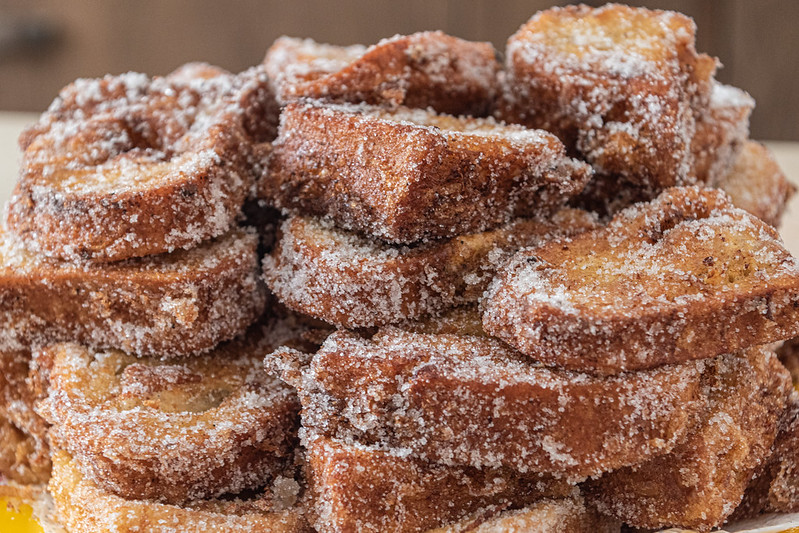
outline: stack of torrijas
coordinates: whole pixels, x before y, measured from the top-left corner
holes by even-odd
[[[76,81],[20,140],[26,154],[3,241],[4,401],[2,436],[16,452],[0,456],[3,475],[27,484],[49,478],[48,431],[55,465],[50,485],[61,519],[71,531],[133,530],[362,531],[619,531],[622,523],[643,528],[678,526],[707,530],[732,516],[799,509],[793,488],[797,401],[773,343],[799,335],[799,267],[774,230],[793,189],[763,146],[747,139],[751,97],[715,81],[716,61],[695,51],[693,22],[680,14],[610,5],[551,9],[536,15],[509,39],[503,66],[492,47],[432,32],[390,38],[370,47],[340,47],[284,37],[274,43],[262,65],[235,76],[206,65],[189,65],[162,79],[133,75]],[[267,255],[258,265],[256,234],[239,226],[258,225]],[[292,311],[266,305],[260,274],[276,298]],[[264,230],[273,215],[266,207],[282,212],[274,239]]]

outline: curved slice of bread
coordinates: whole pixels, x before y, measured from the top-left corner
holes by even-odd
[[[217,239],[205,242],[195,249],[107,264],[74,264],[41,257],[24,249],[10,234],[0,235],[0,329],[0,345],[5,349],[18,349],[60,341],[73,341],[98,348],[113,347],[141,356],[177,357],[207,351],[220,342],[242,333],[264,310],[267,292],[261,281],[257,253],[257,237],[251,232],[237,229]]]
[[[510,507],[517,508],[543,498],[569,497],[576,490],[572,484],[546,475],[520,474],[509,469],[479,469],[428,463],[402,451],[385,450],[378,446],[328,438],[310,432],[305,441],[309,484],[317,530],[328,533],[351,531],[380,533],[386,531],[401,532],[422,531],[467,519],[474,522]]]
[[[317,219],[293,216],[283,223],[275,249],[264,261],[264,275],[268,286],[283,303],[296,310],[346,328],[378,326],[440,312],[459,304],[477,301],[504,260],[519,248],[535,245],[550,239],[596,228],[595,219],[586,212],[574,209],[562,209],[550,219],[517,219],[495,230],[424,243],[413,247],[386,244],[338,229]]]
[[[575,236],[569,240],[557,239],[536,248],[518,253],[495,280],[484,301],[483,323],[486,331],[506,341],[534,359],[547,364],[575,370],[609,374],[714,356],[799,335],[799,263],[785,248],[774,228],[732,205],[722,191],[691,187],[668,189],[650,203],[637,204],[619,213],[607,227]]]
[[[227,232],[234,224],[245,198],[250,194],[254,179],[251,143],[269,137],[268,129],[252,116],[270,108],[272,98],[264,72],[253,69],[237,76],[213,68],[190,65],[165,78],[151,78],[133,73],[93,80],[78,80],[64,89],[38,123],[21,135],[20,143],[24,150],[21,173],[9,205],[7,220],[9,229],[18,234],[30,249],[55,257],[71,260],[113,261],[188,248]]]
[[[692,140],[696,126],[693,110],[707,107],[716,60],[696,52],[694,45],[695,26],[692,20],[677,13],[610,4],[602,7],[571,6],[539,12],[508,40],[506,53],[507,75],[502,102],[497,115],[504,120],[554,132],[572,150],[576,150],[601,174],[618,175],[631,182],[657,189],[686,183],[693,174]]]
[[[58,450],[53,454],[53,474],[49,486],[59,517],[70,533],[95,533],[99,531],[146,531],[154,533],[205,533],[211,531],[222,531],[234,533],[250,533],[254,531],[266,531],[274,533],[311,533],[300,506],[280,506],[277,486],[269,487],[261,494],[251,497],[228,496],[224,498],[192,501],[179,506],[143,500],[126,499],[107,492],[83,476],[76,461],[65,452]]]
[[[34,404],[39,398],[28,379],[30,371],[31,355],[30,350],[0,350],[0,477],[22,484],[33,484],[46,483],[50,476],[50,451],[47,434],[48,425],[34,410]]]
[[[756,216],[774,227],[779,227],[782,215],[790,199],[796,193],[797,187],[790,182],[780,168],[768,148],[754,141],[746,141],[737,156],[732,167],[718,182],[718,186],[729,195],[734,205]]]
[[[331,334],[304,370],[284,372],[282,377],[298,388],[303,408],[303,425],[322,434],[344,438],[360,438],[396,449],[405,449],[419,458],[452,466],[467,465],[477,468],[511,468],[523,472],[553,473],[575,481],[664,453],[680,441],[702,403],[700,389],[701,364],[692,363],[608,378],[542,368],[493,338],[458,335],[412,333],[394,328],[383,328],[370,340],[342,330]]]
[[[611,515],[632,526],[649,529],[674,526],[705,531],[722,525],[739,504],[753,475],[768,456],[792,387],[789,374],[779,363],[772,351],[758,347],[712,360],[703,377],[703,389],[708,402],[696,425],[682,442],[669,453],[635,466],[619,469],[589,483],[588,497],[603,513]]]
[[[566,156],[562,143],[550,133],[501,124],[490,119],[460,118],[407,108],[389,110],[363,105],[326,104],[318,102],[288,103],[281,117],[280,133],[274,144],[269,166],[260,183],[260,197],[280,208],[303,214],[330,217],[339,228],[358,231],[392,243],[411,243],[430,238],[449,237],[494,228],[516,217],[552,213],[582,189],[590,174],[589,166]]]
[[[301,98],[379,105],[399,105],[425,109],[430,107],[443,114],[483,116],[488,115],[497,91],[497,74],[499,67],[493,46],[489,43],[466,41],[435,31],[388,38],[368,48],[358,45],[345,47],[317,43],[309,39],[281,37],[268,50],[263,63],[269,76],[274,82],[279,99],[284,103]]]

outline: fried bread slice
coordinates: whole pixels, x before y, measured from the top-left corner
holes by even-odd
[[[385,39],[368,48],[358,45],[345,47],[317,43],[310,39],[281,37],[268,49],[264,62],[267,73],[274,82],[279,100],[284,103],[301,98],[319,99],[332,101],[394,106],[400,105],[425,109],[429,107],[441,113],[457,115],[487,116],[496,95],[498,64],[494,47],[490,43],[466,41],[435,31],[417,33]]]
[[[37,252],[67,260],[113,261],[194,247],[204,240],[223,235],[231,228],[254,183],[251,143],[268,138],[275,128],[268,117],[260,116],[276,106],[264,73],[255,69],[236,76],[214,68],[192,65],[161,79],[133,73],[90,80],[80,79],[65,88],[37,124],[22,134],[19,142],[24,151],[20,177],[9,204],[7,226],[22,237],[27,247]]]
[[[140,356],[178,357],[204,351],[243,332],[265,309],[266,289],[261,283],[257,254],[257,237],[249,231],[234,230],[222,237],[189,250],[107,264],[74,264],[42,257],[26,250],[10,234],[0,234],[0,346],[4,349],[25,349],[29,346],[61,341],[74,341],[94,347],[115,347]]]
[[[676,13],[609,4],[598,9],[583,5],[549,9],[536,14],[508,40],[506,51],[507,81],[497,115],[503,120],[553,132],[572,150],[582,156],[601,174],[613,175],[655,189],[684,184],[692,179],[694,162],[691,146],[696,127],[693,110],[706,107],[710,97],[712,77],[716,66],[714,58],[696,52],[694,44],[695,26],[691,19]]]
[[[537,361],[560,367],[603,374],[611,374],[718,355],[795,336],[799,331],[799,266],[772,227],[734,206],[722,191],[688,187],[667,189],[651,203],[637,204],[617,214],[607,227],[563,240],[557,239],[517,254],[495,280],[484,299],[484,328]]]
[[[511,507],[517,508],[546,497],[552,498],[569,497],[576,490],[573,484],[544,475],[523,475],[508,469],[479,470],[474,468],[445,466],[425,462],[405,453],[361,444],[357,442],[332,439],[308,432],[305,443],[309,487],[315,511],[315,526],[318,531],[326,533],[350,531],[367,532],[400,532],[423,531],[473,517],[475,513],[492,514]]]
[[[699,182],[716,185],[721,178],[728,173],[749,135],[749,117],[755,105],[754,100],[744,91],[735,87],[714,82],[708,107],[696,111],[696,130],[691,145],[694,158],[694,173]]]
[[[0,476],[21,484],[33,484],[46,483],[50,475],[50,450],[47,438],[47,424],[34,410],[34,404],[38,397],[32,385],[28,380],[30,370],[31,352],[25,349],[0,351]]]
[[[281,504],[282,497],[278,494],[275,486],[251,497],[244,496],[192,501],[179,506],[143,500],[126,499],[107,492],[83,475],[77,463],[65,452],[58,450],[53,454],[53,474],[49,485],[60,519],[71,533],[97,533],[111,531],[145,531],[155,533],[205,533],[209,531],[241,532],[308,533],[312,531],[305,519],[301,508],[293,505],[286,506]]]
[[[578,495],[569,498],[547,499],[541,500],[519,509],[503,511],[487,518],[481,516],[465,520],[460,523],[429,531],[428,533],[518,533],[547,533],[555,531],[574,533],[619,533],[622,525],[617,521],[601,515],[594,509],[587,505],[582,497]]]
[[[588,485],[588,498],[599,510],[635,527],[656,528],[675,526],[706,531],[722,524],[738,505],[755,471],[767,457],[778,430],[779,423],[792,387],[788,373],[779,363],[773,352],[763,347],[755,347],[743,352],[711,360],[703,378],[703,386],[708,403],[698,423],[683,441],[669,453],[632,467],[626,467],[604,475]]]
[[[440,312],[459,304],[477,301],[487,287],[497,269],[515,250],[596,227],[596,220],[586,212],[574,209],[562,209],[550,219],[517,219],[495,230],[424,243],[411,247],[386,244],[340,230],[321,220],[307,217],[291,217],[283,223],[278,241],[271,255],[264,259],[264,276],[268,286],[281,302],[293,309],[346,328],[373,327]]]
[[[341,105],[310,102],[289,103],[283,111],[278,139],[274,143],[268,169],[259,185],[260,196],[280,209],[302,214],[328,217],[340,228],[367,234],[391,243],[411,243],[429,238],[450,237],[495,228],[518,216],[530,216],[554,212],[583,187],[590,174],[588,165],[566,157],[562,143],[549,133],[500,124],[492,120],[439,115],[427,110],[400,108],[390,110],[364,105]]]
[[[293,456],[299,422],[299,402],[293,389],[263,372],[263,356],[294,335],[295,331],[280,324],[257,324],[243,337],[219,346],[211,352],[175,363],[165,362],[156,358],[138,358],[115,350],[95,351],[73,344],[61,344],[44,349],[51,361],[49,395],[39,406],[40,413],[53,425],[50,433],[52,442],[75,458],[92,482],[110,492],[129,499],[144,499],[176,504],[257,488],[275,477]]]
[[[719,181],[718,186],[728,194],[734,205],[747,211],[775,227],[779,227],[782,215],[790,199],[796,192],[796,186],[789,181],[767,147],[754,141],[747,141],[736,158],[732,167]]]
[[[282,378],[297,387],[303,407],[303,425],[322,435],[381,444],[389,448],[406,449],[418,458],[451,466],[466,465],[478,468],[512,468],[522,472],[555,473],[575,481],[667,452],[680,441],[702,403],[700,389],[701,364],[692,363],[606,378],[544,368],[492,338],[453,334],[418,334],[387,326],[370,339],[341,330],[330,335],[315,356],[287,354]]]

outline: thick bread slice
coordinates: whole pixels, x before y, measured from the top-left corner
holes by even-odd
[[[780,168],[768,148],[754,141],[747,141],[736,158],[732,167],[719,181],[718,186],[727,193],[735,206],[745,210],[775,227],[779,227],[782,215],[790,199],[796,193],[796,186],[790,182]]]
[[[105,491],[83,475],[75,461],[65,452],[57,450],[53,456],[53,474],[49,486],[60,519],[71,533],[137,532],[160,533],[206,533],[212,531],[236,533],[266,532],[273,533],[310,533],[312,530],[305,520],[302,509],[294,505],[285,506],[277,485],[267,488],[264,493],[253,496],[227,496],[223,498],[192,501],[180,506],[165,504],[144,500],[125,499]]]
[[[82,471],[101,488],[125,498],[151,500],[177,504],[261,487],[275,477],[293,457],[299,422],[299,402],[293,389],[263,372],[263,357],[293,335],[294,331],[279,324],[258,324],[245,336],[220,346],[211,352],[175,363],[167,363],[155,358],[138,358],[113,350],[98,352],[71,343],[47,347],[43,358],[51,361],[49,395],[39,406],[39,411],[52,425],[50,436],[54,445],[69,452],[78,462]]]
[[[322,533],[347,532],[417,532],[469,518],[475,521],[475,514],[489,516],[509,507],[517,508],[545,497],[557,498],[570,496],[576,489],[571,483],[543,475],[523,475],[507,469],[480,470],[466,467],[453,467],[425,462],[403,452],[387,450],[350,441],[331,439],[309,432],[306,439],[308,479],[315,517],[314,526]]]
[[[429,531],[428,533],[519,533],[546,533],[557,532],[580,533],[620,533],[621,523],[598,513],[595,509],[587,505],[580,495],[567,498],[549,499],[541,500],[522,508],[499,512],[495,516],[486,518],[481,516],[466,520],[460,523]]]
[[[0,352],[0,476],[18,483],[27,484],[46,483],[50,476],[50,451],[47,438],[47,424],[34,410],[34,404],[38,397],[28,378],[30,370],[31,354],[30,350],[9,350]]]
[[[45,258],[27,251],[8,234],[0,235],[0,344],[5,349],[26,349],[29,345],[71,340],[95,347],[115,347],[140,356],[178,357],[204,351],[243,332],[265,310],[265,288],[259,280],[260,270],[256,253],[257,236],[244,230],[235,230],[220,238],[206,242],[194,249],[110,264],[73,264]]]
[[[416,457],[452,466],[467,465],[479,468],[513,468],[523,472],[555,473],[575,480],[641,461],[669,451],[684,435],[702,401],[698,390],[702,365],[692,363],[608,378],[598,378],[572,372],[551,370],[536,364],[494,339],[461,335],[417,334],[386,327],[369,340],[343,330],[331,334],[306,367],[302,368],[303,356],[297,355],[297,367],[283,372],[283,378],[298,388],[303,408],[303,425],[325,435],[348,439],[354,436],[392,448],[406,449]]]
[[[738,505],[754,473],[767,457],[778,430],[779,422],[792,387],[788,373],[779,363],[773,352],[761,347],[711,360],[703,377],[703,389],[707,399],[707,405],[697,424],[683,441],[668,454],[657,457],[637,466],[628,467],[606,474],[594,482],[589,483],[588,498],[602,512],[613,516],[630,525],[648,529],[675,526],[705,531],[722,524]]]
[[[268,286],[282,302],[293,309],[346,328],[378,326],[440,312],[459,304],[477,301],[487,287],[500,265],[514,252],[523,247],[535,245],[553,238],[577,233],[597,227],[594,218],[586,212],[574,209],[563,209],[549,219],[517,219],[495,230],[424,243],[412,247],[386,244],[338,229],[317,219],[293,216],[283,223],[276,247],[264,262],[264,275]]]
[[[275,141],[268,168],[260,183],[260,196],[279,208],[308,215],[326,216],[333,220],[337,227],[368,234],[388,242],[409,243],[429,238],[450,237],[497,227],[517,216],[528,216],[555,211],[582,188],[591,173],[588,166],[566,156],[562,143],[550,133],[500,124],[490,119],[460,118],[407,108],[388,110],[375,107],[302,102],[288,104],[282,113],[279,138]]]
[[[656,189],[682,184],[692,179],[694,163],[691,145],[696,127],[693,110],[707,107],[715,61],[708,56],[696,53],[694,45],[695,25],[691,19],[676,13],[611,4],[596,9],[584,5],[555,8],[538,13],[507,41],[507,77],[503,98],[497,116],[502,119],[553,132],[573,151],[580,154],[601,174],[618,175],[630,181]]]
[[[301,98],[395,106],[400,105],[425,109],[430,107],[439,112],[455,115],[485,116],[489,112],[497,91],[497,74],[499,67],[494,48],[490,43],[465,41],[436,31],[388,38],[368,48],[358,45],[345,47],[317,43],[310,39],[280,37],[268,50],[263,63],[276,88],[278,99],[284,103]]]
[[[691,146],[694,157],[694,173],[698,181],[715,186],[721,178],[726,175],[749,136],[749,117],[755,105],[754,101],[744,90],[714,82],[708,107],[696,111],[696,129]]]
[[[722,191],[691,187],[667,189],[651,203],[637,204],[619,213],[607,227],[565,240],[556,239],[537,248],[520,252],[514,257],[487,292],[483,321],[486,331],[505,340],[537,361],[565,368],[607,374],[709,357],[795,336],[799,333],[799,266],[772,227],[732,205]]]
[[[269,138],[269,118],[257,116],[275,106],[264,72],[255,69],[236,76],[214,68],[190,65],[165,78],[152,78],[132,73],[92,80],[78,80],[65,88],[37,124],[21,135],[20,143],[24,151],[21,174],[8,208],[8,227],[22,237],[30,249],[58,258],[76,260],[113,261],[194,247],[202,241],[222,235],[231,228],[254,183],[251,143]]]

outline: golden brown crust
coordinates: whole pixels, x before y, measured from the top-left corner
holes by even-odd
[[[712,356],[791,337],[799,334],[799,265],[785,248],[774,228],[733,206],[721,191],[688,187],[668,189],[651,203],[636,205],[618,214],[607,227],[566,239],[558,239],[516,255],[487,292],[483,321],[486,331],[501,338],[531,357],[548,365],[604,374],[611,374]]]
[[[0,352],[0,476],[19,483],[28,484],[46,483],[50,475],[50,452],[47,437],[47,424],[34,410],[34,404],[38,397],[29,379],[31,355],[30,350],[9,350]]]
[[[549,219],[517,219],[495,230],[425,243],[412,247],[386,244],[340,230],[317,219],[294,216],[283,223],[276,247],[264,261],[264,275],[268,286],[282,302],[293,309],[346,328],[354,328],[378,326],[440,312],[459,304],[477,301],[487,287],[498,267],[516,250],[541,243],[549,239],[595,228],[597,223],[587,212],[565,208]]]
[[[709,97],[715,61],[707,56],[697,54],[694,47],[695,26],[692,20],[680,14],[611,4],[595,9],[584,5],[550,9],[537,14],[509,39],[507,47],[507,79],[497,115],[504,120],[554,132],[570,149],[582,155],[601,174],[618,175],[632,182],[657,189],[685,183],[693,177],[691,142],[695,129],[693,109],[705,107]]]
[[[492,513],[487,517],[480,516],[457,524],[429,531],[428,533],[536,533],[564,532],[575,533],[620,533],[621,525],[618,521],[601,515],[593,508],[587,505],[580,495],[569,498],[545,499],[518,509]]]
[[[770,451],[791,388],[790,377],[771,351],[758,346],[741,353],[721,357],[708,363],[712,367],[703,375],[703,387],[708,403],[698,423],[689,433],[686,439],[671,452],[639,465],[612,472],[589,484],[588,497],[604,513],[612,515],[632,526],[658,529],[662,527],[676,526],[705,531],[722,524],[738,505],[751,478]]]
[[[487,116],[497,91],[497,74],[499,67],[493,46],[489,43],[465,41],[436,31],[418,33],[385,39],[368,48],[357,46],[344,47],[317,43],[309,39],[281,37],[268,49],[264,62],[265,69],[277,87],[278,96],[283,103],[302,98],[322,99],[337,102],[366,103],[374,105],[406,106],[425,109],[430,107],[443,114]]]
[[[114,261],[193,247],[202,241],[228,232],[254,182],[250,143],[269,136],[266,116],[255,121],[254,115],[267,112],[271,97],[265,75],[255,70],[236,76],[213,68],[185,67],[172,76],[152,79],[136,74],[77,81],[65,88],[39,122],[21,136],[20,143],[24,150],[21,175],[9,205],[7,221],[10,229],[22,237],[30,249],[58,258],[74,260]]]
[[[329,337],[304,370],[284,372],[282,377],[298,388],[303,407],[303,425],[322,434],[346,438],[351,435],[394,448],[408,450],[420,458],[449,465],[469,465],[478,468],[508,467],[524,472],[550,472],[578,479],[625,465],[634,464],[671,449],[681,439],[701,403],[699,396],[700,366],[693,363],[608,378],[597,378],[582,374],[547,369],[529,361],[495,339],[457,335],[435,335],[411,333],[387,327],[368,340],[340,330]]]
[[[154,533],[205,533],[209,531],[241,532],[266,531],[274,533],[307,533],[311,531],[300,509],[291,507],[283,510],[274,504],[269,494],[249,499],[232,498],[228,499],[193,501],[181,506],[168,505],[144,500],[130,500],[108,493],[83,476],[74,460],[64,451],[55,451],[53,458],[54,468],[49,487],[61,520],[71,533],[97,533],[109,531],[146,531]]]
[[[790,182],[782,171],[768,148],[754,141],[747,141],[734,161],[732,168],[720,179],[718,186],[727,193],[735,206],[745,210],[775,227],[779,227],[782,215],[789,201],[796,191],[796,186]]]
[[[40,413],[52,424],[51,437],[54,444],[70,453],[79,462],[82,471],[103,489],[126,498],[145,499],[177,504],[263,486],[279,472],[293,455],[299,418],[299,403],[292,389],[262,371],[263,355],[274,349],[294,331],[279,324],[255,325],[246,336],[222,345],[211,352],[175,363],[166,363],[156,358],[137,358],[118,351],[95,352],[74,344],[55,345],[46,349],[51,360],[49,397],[39,405]]]
[[[282,114],[280,131],[267,171],[260,182],[259,195],[279,208],[310,215],[330,217],[339,228],[365,233],[389,242],[410,243],[429,238],[448,237],[487,230],[506,223],[515,217],[551,213],[582,189],[590,174],[589,166],[567,157],[559,140],[549,133],[499,124],[490,119],[459,118],[406,108],[387,110],[375,107],[304,102],[288,104]]]
[[[353,442],[348,442],[312,435],[306,441],[309,481],[316,514],[315,527],[322,532],[400,532],[422,531],[472,517],[474,513],[492,514],[511,507],[516,508],[545,497],[568,497],[576,490],[572,484],[543,475],[522,475],[511,470],[481,470],[465,467],[451,467],[426,462],[407,455]]]
[[[72,264],[40,257],[24,250],[9,234],[0,237],[0,256],[4,265],[0,272],[0,301],[3,311],[0,315],[0,345],[12,349],[59,341],[74,341],[91,346],[119,348],[141,356],[178,357],[204,351],[243,332],[263,311],[265,304],[265,289],[259,279],[256,236],[243,230],[235,230],[228,234],[191,250],[109,264]]]

